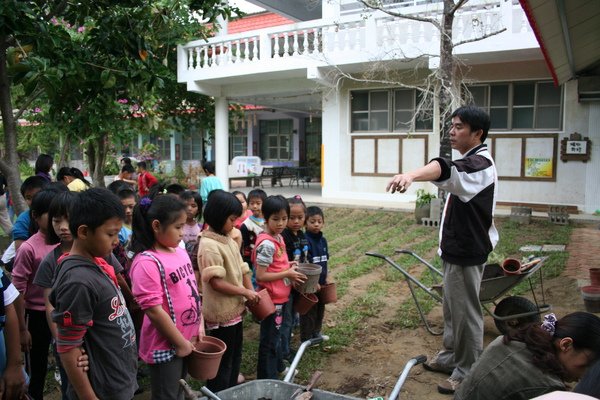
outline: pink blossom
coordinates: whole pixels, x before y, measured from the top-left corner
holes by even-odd
[[[38,113],[42,112],[42,109],[38,107],[36,107],[33,111],[34,113]]]
[[[131,110],[134,111],[138,111],[139,109],[139,105],[135,104],[134,103],[131,107]]]
[[[77,30],[78,33],[83,33],[85,31],[85,27],[84,26],[80,26]]]
[[[126,99],[118,99],[117,102],[121,104],[127,104],[128,102],[128,100]]]

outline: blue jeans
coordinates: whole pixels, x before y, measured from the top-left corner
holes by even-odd
[[[295,312],[293,308],[294,299],[298,293],[294,290],[292,290],[288,301],[288,305],[284,310],[285,313],[283,317],[283,321],[280,329],[282,337],[282,357],[287,360],[291,362],[291,347],[290,349],[291,335],[294,324],[294,318]]]
[[[279,373],[284,371],[285,367],[283,363],[282,344],[282,334],[280,329],[285,317],[288,307],[291,307],[290,302],[276,305],[276,312],[263,320],[260,325],[260,340],[258,352],[257,373],[257,379],[279,379]]]

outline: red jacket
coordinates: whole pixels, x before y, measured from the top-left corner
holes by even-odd
[[[152,174],[147,171],[144,171],[138,175],[138,193],[140,198],[145,196],[149,194],[149,189],[153,186],[159,182]]]

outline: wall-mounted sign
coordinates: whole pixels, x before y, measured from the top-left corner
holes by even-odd
[[[561,141],[561,157],[560,157],[563,162],[570,161],[581,161],[586,162],[590,159],[591,153],[591,142],[588,137],[583,138],[581,134],[575,132],[568,137],[570,138],[563,138]]]

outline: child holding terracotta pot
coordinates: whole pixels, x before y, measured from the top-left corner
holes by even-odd
[[[323,234],[322,229],[324,225],[324,214],[321,208],[315,206],[307,207],[306,227],[306,231],[305,235],[308,243],[308,254],[307,258],[308,262],[321,266],[321,273],[319,277],[319,285],[323,286],[327,284],[327,266],[329,257],[327,241]],[[324,317],[325,305],[319,295],[319,302],[314,306],[305,314],[300,316],[300,322],[301,340],[304,341],[314,338],[325,337],[321,334],[322,324]]]
[[[228,346],[220,362],[219,370],[216,377],[207,381],[206,386],[213,392],[224,390],[237,384],[240,370],[243,342],[243,327],[242,316],[245,310],[245,303],[252,304],[258,302],[258,296],[251,283],[251,271],[248,266],[242,259],[238,244],[229,235],[242,212],[242,206],[235,195],[219,189],[210,192],[204,211],[204,220],[210,228],[203,233],[198,250],[198,264],[201,272],[203,299],[203,312],[208,334],[222,340]]]
[[[297,195],[287,200],[290,206],[290,216],[287,223],[287,226],[282,233],[286,248],[288,259],[297,263],[307,263],[308,244],[303,229],[306,217],[306,207],[301,197]],[[284,322],[281,329],[283,337],[282,342],[283,358],[291,362],[294,354],[290,347],[292,328],[298,324],[299,319],[298,314],[294,312],[293,307],[288,307],[288,314],[284,317]],[[294,299],[299,293],[292,289],[289,300],[290,304],[294,304]]]
[[[257,370],[257,379],[278,379],[278,374],[285,371],[282,350],[282,334],[280,329],[287,313],[287,307],[291,307],[289,300],[292,283],[302,283],[306,280],[306,276],[298,271],[296,263],[290,263],[287,255],[284,240],[281,234],[286,227],[290,212],[288,201],[282,196],[268,196],[262,205],[262,213],[266,221],[264,231],[258,235],[252,257],[256,271],[256,279],[259,287],[266,288],[276,308],[275,313],[264,319],[261,323]]]

